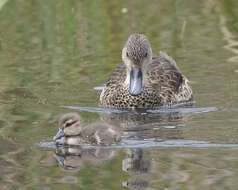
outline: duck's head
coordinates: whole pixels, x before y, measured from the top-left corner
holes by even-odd
[[[150,43],[146,37],[145,35],[139,34],[134,34],[130,35],[122,51],[122,59],[126,66],[127,70],[127,75],[126,79],[125,84],[128,85],[129,93],[134,96],[141,94],[143,87],[143,85],[147,67],[150,62],[151,62],[152,58],[152,51]]]
[[[58,123],[59,127],[59,131],[57,133],[54,137],[54,140],[56,140],[61,138],[65,136],[73,136],[78,135],[80,134],[82,130],[81,123],[81,119],[78,113],[67,113],[63,115],[62,115],[59,120]]]

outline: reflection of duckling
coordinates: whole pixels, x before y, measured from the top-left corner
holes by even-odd
[[[117,153],[113,150],[108,148],[106,149],[98,147],[97,147],[90,149],[85,149],[81,147],[76,147],[70,146],[72,147],[66,146],[58,146],[55,152],[55,156],[54,156],[58,163],[61,167],[67,170],[74,170],[78,171],[79,170],[83,167],[86,162],[88,163],[89,162],[94,165],[102,165],[104,161],[106,161],[112,159],[116,154]]]
[[[62,116],[59,120],[59,124],[60,128],[54,139],[58,144],[77,145],[79,145],[83,143],[101,145],[110,145],[119,142],[121,139],[121,132],[112,126],[104,123],[96,123],[83,127],[81,125],[81,121],[80,116],[76,113],[67,113]]]

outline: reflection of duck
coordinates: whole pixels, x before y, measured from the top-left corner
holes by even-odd
[[[181,113],[177,112],[159,113],[149,113],[131,112],[129,112],[124,113],[109,113],[111,114],[105,113],[101,113],[100,115],[100,119],[107,123],[120,128],[133,130],[134,129],[142,130],[145,129],[150,129],[161,126],[161,127],[174,125],[175,126],[180,125],[178,126],[184,125],[184,123],[188,118],[189,115],[185,115]]]
[[[79,145],[83,143],[91,144],[104,145],[110,145],[119,142],[121,139],[121,133],[117,129],[110,125],[105,123],[96,123],[86,126],[82,127],[82,125],[80,117],[77,113],[67,113],[62,116],[59,120],[59,124],[60,128],[54,139],[57,143],[62,144],[75,145]]]
[[[122,186],[128,189],[142,190],[147,189],[149,186],[150,176],[151,167],[150,169],[151,163],[151,162],[148,158],[146,159],[144,155],[144,150],[139,148],[135,149],[128,149],[127,155],[122,161],[122,169],[123,171],[128,173],[130,177],[125,181],[122,182]]]
[[[122,170],[126,172],[133,173],[133,174],[137,173],[139,174],[148,173],[150,168],[150,162],[149,160],[145,160],[142,149],[130,149],[129,152],[128,156],[124,159],[123,158],[122,165]]]
[[[136,178],[134,179],[129,179],[128,181],[124,181],[122,182],[122,186],[128,189],[133,190],[143,190],[148,188],[149,186],[149,181],[144,179]]]
[[[132,34],[127,41],[122,51],[122,57],[124,64],[118,66],[109,79],[100,96],[101,105],[106,107],[129,108],[129,107],[136,108],[140,107],[147,108],[157,107],[163,105],[172,104],[180,102],[186,102],[192,100],[192,91],[189,85],[186,77],[182,75],[174,60],[166,54],[162,52],[156,57],[152,57],[151,46],[145,35],[140,34]]]

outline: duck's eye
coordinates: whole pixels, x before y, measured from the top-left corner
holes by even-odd
[[[144,57],[147,57],[148,55],[148,53],[145,53]]]
[[[126,56],[129,57],[129,53],[127,52],[126,51]]]

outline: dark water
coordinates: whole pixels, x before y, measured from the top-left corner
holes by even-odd
[[[200,1],[170,0],[93,1],[83,0],[69,0],[65,1],[49,0],[0,0],[0,150],[0,189],[59,189],[104,189],[214,189],[237,189],[238,163],[238,51],[238,0],[204,0]],[[116,114],[80,112],[84,122],[89,123],[103,120],[126,130],[125,135],[133,145],[138,139],[140,144],[142,139],[152,139],[156,146],[127,146],[123,148],[112,147],[105,149],[98,147],[82,149],[68,148],[41,148],[37,144],[41,142],[49,142],[57,131],[57,127],[54,122],[58,115],[72,110],[61,106],[79,105],[83,107],[97,107],[98,95],[93,88],[102,84],[116,65],[121,62],[121,49],[129,34],[134,32],[146,33],[151,42],[155,53],[162,50],[174,57],[184,74],[190,79],[194,94],[197,108],[217,107],[217,111],[205,113],[155,113],[136,115],[126,113]]]

